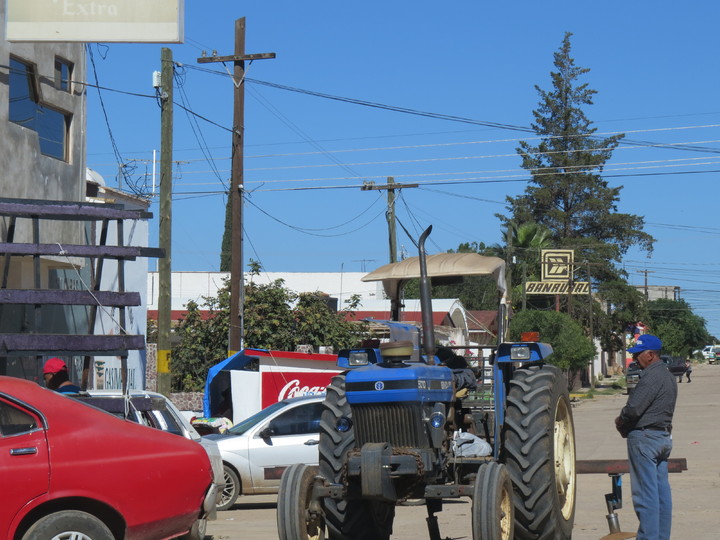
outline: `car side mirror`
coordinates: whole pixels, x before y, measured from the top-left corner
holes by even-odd
[[[276,434],[276,430],[272,427],[268,427],[260,431],[258,435],[263,439],[269,439]]]

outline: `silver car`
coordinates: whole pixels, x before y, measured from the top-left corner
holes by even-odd
[[[219,511],[229,509],[240,495],[277,493],[283,471],[294,463],[318,464],[319,427],[324,395],[313,395],[284,400],[274,404],[235,425],[223,434],[206,435],[202,437],[218,443],[224,467],[225,485],[218,506]]]

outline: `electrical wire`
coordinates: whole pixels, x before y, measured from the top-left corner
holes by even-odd
[[[357,178],[362,177],[348,165],[342,162],[331,153],[324,148],[317,142],[311,138],[301,129],[281,112],[260,93],[249,88],[249,93],[262,105],[289,128],[318,150],[323,155],[333,162],[332,166],[339,166],[345,170],[350,174]]]
[[[105,105],[100,86],[96,86],[99,99],[109,137],[117,162],[119,174],[122,174],[124,180],[126,185],[134,194],[142,196],[141,191],[137,189],[132,181],[126,165],[121,155],[109,121],[107,110]],[[91,45],[87,44],[86,50],[90,59],[93,73],[96,83],[99,82],[96,67]]]
[[[327,227],[317,228],[310,228],[295,226],[291,227],[296,230],[303,231],[309,231],[313,232],[320,231],[327,231],[337,229],[349,224],[359,219],[373,208],[378,202],[382,200],[382,195],[378,193],[377,198],[364,210],[351,219],[337,225]],[[246,200],[251,193],[246,192]]]
[[[184,82],[177,69],[174,72],[177,87],[180,93],[181,99],[186,108],[185,109],[192,132],[206,161],[211,168],[216,177],[227,190],[230,186],[224,181],[219,172],[203,134],[195,115],[191,115],[188,111],[191,110],[187,96],[184,87]]]
[[[364,224],[352,230],[343,233],[331,234],[322,234],[297,227],[278,218],[261,208],[249,199],[246,199],[247,203],[253,206],[259,211],[274,221],[291,229],[304,234],[313,236],[324,237],[336,237],[349,235],[362,229],[369,225],[385,212],[384,209]]]

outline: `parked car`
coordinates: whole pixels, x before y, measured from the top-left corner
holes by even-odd
[[[641,369],[637,362],[634,361],[630,363],[626,369],[626,386],[628,394],[636,387],[639,381]]]
[[[203,439],[193,427],[188,420],[166,396],[155,392],[134,390],[129,392],[126,398],[120,390],[92,390],[78,394],[69,395],[73,398],[103,410],[121,418],[126,418],[134,422],[181,436],[200,443],[207,453],[211,463],[217,492],[218,501],[225,485],[223,465],[219,448],[216,442],[208,439]],[[214,506],[206,517],[198,520],[188,535],[184,536],[182,540],[203,540],[206,534],[207,526],[207,520],[216,520],[216,506]]]
[[[666,355],[661,355],[661,359],[667,366],[669,370],[672,374],[678,378],[678,382],[682,382],[682,378],[689,370],[691,371],[690,365],[688,361],[683,357],[674,356]]]
[[[703,353],[705,356],[709,364],[713,364],[717,363],[720,364],[720,345],[714,345],[708,351]]]
[[[239,495],[277,493],[283,471],[294,463],[318,464],[319,427],[324,394],[287,399],[273,404],[234,426],[224,433],[208,435],[202,438],[216,441],[220,449],[224,466],[225,484],[218,507],[219,511],[229,509],[235,502]]]
[[[148,540],[174,537],[188,533],[198,519],[206,517],[217,497],[210,460],[204,449],[195,442],[124,420],[23,379],[0,376],[0,467],[3,485],[12,489],[3,489],[0,510],[0,538],[19,540],[43,540],[73,538],[88,540]]]

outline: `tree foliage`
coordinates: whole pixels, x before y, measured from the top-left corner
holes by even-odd
[[[579,272],[586,273],[601,281],[618,278],[619,272],[614,265],[631,245],[637,245],[650,252],[654,238],[643,231],[644,219],[635,215],[619,213],[617,209],[621,187],[611,187],[602,177],[604,167],[623,135],[602,138],[595,136],[596,129],[585,115],[584,107],[592,104],[595,91],[579,81],[590,69],[578,67],[571,55],[570,33],[566,33],[560,48],[554,55],[555,71],[551,72],[552,89],[547,91],[535,86],[541,98],[538,107],[533,111],[534,121],[531,126],[540,139],[536,146],[523,140],[517,150],[522,157],[522,167],[530,171],[532,177],[523,195],[507,198],[510,216],[498,215],[504,223],[535,223],[551,231],[553,247],[576,249],[576,260],[583,260],[591,264]]]
[[[600,338],[602,348],[611,353],[622,351],[625,345],[624,336],[625,329],[639,321],[646,321],[648,317],[647,304],[643,295],[636,288],[629,285],[623,280],[619,279],[598,284],[597,298],[604,304],[604,310],[596,303],[595,320],[596,322],[594,335]]]
[[[194,392],[203,390],[208,368],[227,357],[230,297],[227,281],[225,286],[219,290],[217,297],[204,297],[201,305],[191,300],[186,306],[187,313],[175,329],[175,335],[179,344],[172,349],[171,358],[172,387],[174,391]]]
[[[232,196],[228,195],[226,203],[224,229],[221,246],[220,263],[220,272],[231,272],[232,233]]]
[[[245,288],[244,320],[245,340],[246,346],[257,348],[283,350],[294,350],[295,344],[293,333],[293,324],[294,320],[291,305],[297,298],[297,294],[284,287],[284,280],[278,279],[271,283],[265,284],[248,283]]]
[[[569,370],[576,370],[584,368],[593,359],[595,352],[594,347],[590,339],[585,335],[581,326],[566,314],[554,311],[525,310],[518,313],[514,316],[509,325],[509,337],[511,341],[519,341],[523,332],[539,332],[541,340],[553,346],[553,354],[548,358],[548,362],[562,369]]]
[[[320,293],[308,293],[298,294],[286,288],[282,280],[277,280],[269,284],[257,284],[251,280],[245,286],[245,299],[244,310],[245,348],[255,348],[294,351],[297,345],[329,346],[336,350],[353,347],[366,336],[365,323],[346,321],[345,312],[336,312],[330,308],[325,296]],[[203,389],[208,368],[227,357],[230,305],[230,285],[227,279],[216,297],[204,297],[200,305],[191,301],[186,306],[187,314],[175,329],[178,345],[173,348],[171,357],[172,385],[174,391],[199,391]],[[258,267],[251,262],[250,269],[251,276],[257,275]],[[348,311],[356,308],[357,298],[348,305]]]
[[[656,335],[662,340],[664,351],[669,354],[689,357],[694,349],[700,348],[711,341],[711,337],[706,329],[706,323],[704,319],[694,314],[688,304],[683,300],[658,299],[647,303],[647,307],[649,314],[648,322],[651,332]]]

